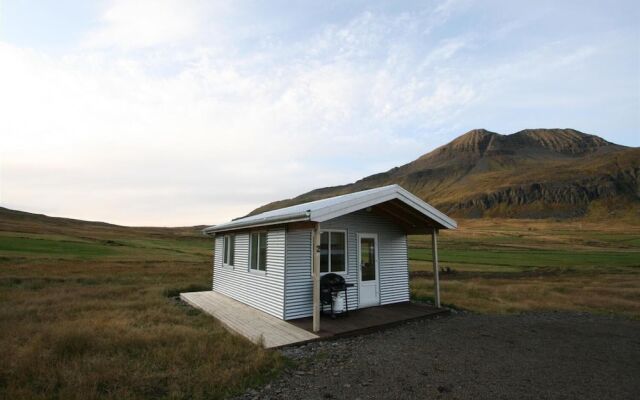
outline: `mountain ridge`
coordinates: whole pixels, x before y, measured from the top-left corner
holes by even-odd
[[[458,217],[481,217],[485,216],[535,218],[568,218],[585,216],[593,206],[604,202],[607,208],[616,208],[615,201],[637,208],[640,203],[640,148],[627,147],[610,142],[596,135],[588,134],[572,129],[547,129],[539,128],[522,130],[512,134],[504,135],[484,129],[474,129],[404,165],[366,177],[348,184],[316,189],[293,198],[276,201],[253,210],[249,215],[291,205],[394,183],[399,184],[443,211]]]

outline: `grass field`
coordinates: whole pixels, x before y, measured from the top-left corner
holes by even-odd
[[[619,314],[640,319],[640,226],[620,221],[604,223],[598,222],[566,222],[507,220],[467,220],[461,222],[459,230],[441,232],[439,243],[440,266],[450,268],[453,272],[441,274],[441,294],[443,302],[478,312],[506,312],[564,310]],[[413,277],[411,282],[412,296],[417,299],[431,299],[433,294],[430,236],[410,238],[410,265]]]
[[[208,290],[211,277],[211,241],[201,237],[197,229],[141,229],[68,222],[18,220],[4,217],[0,222],[0,298],[0,398],[13,399],[39,398],[90,399],[176,398],[211,399],[222,398],[265,380],[280,370],[284,361],[277,353],[264,350],[244,339],[230,334],[211,318],[170,298],[181,291]]]
[[[201,237],[196,228],[126,228],[103,224],[6,213],[0,213],[0,398],[128,399],[133,398],[222,398],[276,375],[287,362],[281,356],[226,332],[215,320],[172,299],[180,291],[208,289],[211,278],[211,241]],[[460,222],[461,229],[440,235],[440,263],[455,272],[442,275],[442,302],[480,312],[511,312],[535,310],[577,310],[640,317],[640,227],[631,224],[563,223],[539,221],[475,220]],[[432,294],[430,237],[410,237],[411,291],[415,299],[429,299]]]

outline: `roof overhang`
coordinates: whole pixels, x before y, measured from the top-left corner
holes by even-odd
[[[374,193],[368,196],[360,198],[350,204],[342,203],[312,212],[310,216],[310,221],[322,222],[363,209],[395,200],[416,211],[420,215],[434,221],[438,228],[445,229],[456,229],[457,225],[456,221],[442,213],[430,205],[404,189],[394,184],[388,191],[381,193]]]
[[[224,224],[212,226],[203,229],[203,233],[209,235],[224,231],[231,231],[263,226],[267,226],[304,221],[309,221],[309,212],[304,212],[300,213],[294,213],[260,219],[255,219],[248,221],[239,220]]]
[[[308,210],[291,213],[275,214],[271,213],[263,218],[259,215],[243,218],[219,225],[208,227],[203,230],[204,234],[212,235],[222,232],[303,221],[316,222],[320,223],[360,210],[369,208],[392,219],[404,228],[407,233],[414,234],[425,233],[430,229],[457,229],[457,222],[398,185],[390,185],[353,198],[345,197],[344,201],[335,201],[325,206],[315,207],[310,206]]]

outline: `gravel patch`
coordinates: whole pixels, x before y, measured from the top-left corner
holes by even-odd
[[[424,398],[447,399],[636,399],[640,390],[640,321],[578,313],[541,313],[510,315],[483,315],[459,313],[450,316],[412,322],[393,328],[362,336],[315,343],[279,350],[293,361],[293,367],[284,372],[278,379],[261,388],[250,390],[237,399],[407,399]]]

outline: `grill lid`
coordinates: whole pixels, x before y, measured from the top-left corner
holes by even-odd
[[[345,287],[345,281],[344,277],[338,274],[332,273],[328,273],[321,277],[320,282],[320,286],[329,288],[336,287]]]

